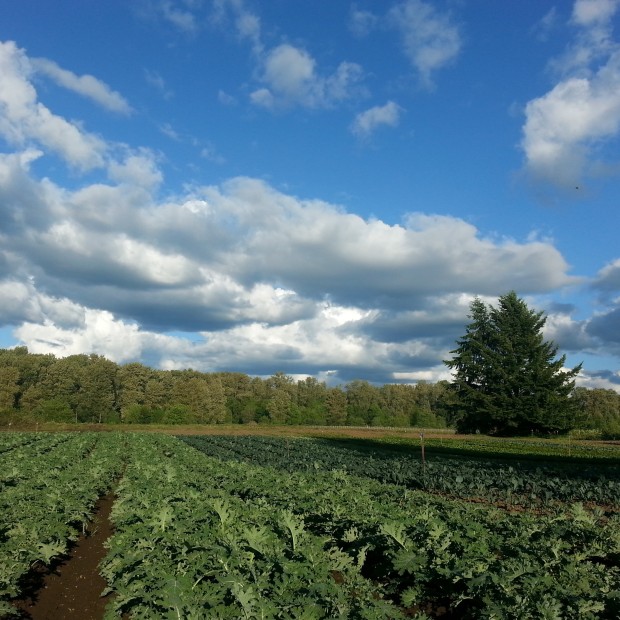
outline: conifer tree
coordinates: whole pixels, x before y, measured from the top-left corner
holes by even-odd
[[[574,377],[580,372],[581,364],[569,371],[564,369],[565,356],[556,359],[557,347],[543,338],[542,332],[546,319],[542,313],[532,310],[513,291],[499,298],[497,307],[488,307],[477,297],[470,306],[471,323],[467,325],[465,335],[458,340],[452,359],[445,362],[455,373],[451,387],[455,394],[454,415],[459,431],[511,435],[565,431],[573,427],[575,420],[575,406],[570,397],[574,386]]]

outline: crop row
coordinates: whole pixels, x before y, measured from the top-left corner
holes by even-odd
[[[5,601],[20,594],[20,581],[32,567],[40,563],[47,565],[54,559],[66,553],[71,540],[75,540],[89,519],[98,497],[110,487],[122,468],[123,450],[121,436],[90,433],[78,434],[36,435],[36,440],[3,455],[3,475],[0,502],[0,614],[13,610]]]
[[[551,506],[560,502],[590,502],[605,506],[618,507],[620,495],[620,472],[617,467],[597,465],[548,465],[492,460],[470,459],[432,455],[422,461],[419,454],[407,454],[402,451],[362,447],[362,444],[342,441],[274,438],[251,436],[234,437],[226,436],[183,437],[190,445],[219,458],[272,466],[287,471],[304,471],[309,472],[339,470],[384,482],[402,485],[412,489],[421,489],[464,499],[474,498],[511,505],[528,506]]]
[[[40,435],[31,433],[21,432],[15,432],[11,433],[0,433],[0,454],[2,454],[18,447],[24,446],[34,442]]]
[[[47,563],[64,552],[90,514],[96,500],[122,473],[112,514],[115,530],[107,544],[109,551],[100,569],[114,595],[105,614],[108,620],[127,614],[133,620],[150,618],[277,619],[285,620],[423,618],[445,614],[454,619],[611,619],[620,617],[620,518],[585,511],[579,504],[554,515],[512,514],[489,507],[437,498],[423,491],[352,474],[343,468],[328,469],[316,462],[306,472],[215,458],[169,435],[133,434],[59,434],[60,443],[50,449],[45,436],[2,456],[15,475],[8,476],[0,500],[0,602],[18,593],[20,576],[34,563]],[[284,449],[294,454],[305,442],[290,442]],[[32,459],[23,458],[22,449],[29,449]]]
[[[297,510],[314,530],[329,536],[339,548],[365,555],[363,571],[376,582],[384,584],[387,595],[401,607],[432,608],[446,600],[456,607],[456,617],[487,618],[499,617],[522,618],[616,618],[620,611],[619,602],[620,523],[617,516],[602,524],[576,504],[569,513],[550,517],[537,517],[533,515],[510,515],[491,509],[432,499],[426,494],[350,476],[340,471],[282,475],[281,470],[229,463],[222,485],[231,485],[247,500]]]
[[[116,529],[102,570],[116,596],[108,614],[111,619],[126,611],[133,618],[375,618],[428,617],[448,608],[453,618],[617,618],[620,613],[620,522],[616,516],[602,521],[576,504],[569,513],[552,516],[512,515],[492,508],[433,498],[426,493],[334,471],[292,472],[211,458],[169,436],[134,436],[129,465],[118,490],[119,497],[112,514]]]
[[[470,436],[466,439],[433,437],[425,439],[425,444],[428,449],[442,453],[449,453],[473,456],[486,456],[490,458],[496,457],[507,460],[513,457],[532,461],[541,460],[581,460],[590,462],[599,461],[620,464],[620,447],[616,445],[579,441],[575,441],[570,438],[563,438],[559,440],[546,440],[523,438],[494,438],[483,436]],[[409,437],[391,437],[379,440],[387,446],[399,446],[408,447],[419,450],[421,439]]]

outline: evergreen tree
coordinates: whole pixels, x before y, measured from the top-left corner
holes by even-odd
[[[471,323],[467,326],[465,335],[458,341],[451,360],[444,362],[455,372],[452,388],[456,396],[454,417],[459,432],[480,432],[507,435],[520,435],[535,432],[546,433],[571,429],[575,421],[575,404],[570,398],[574,385],[574,378],[580,371],[581,365],[571,370],[563,370],[565,356],[555,359],[557,348],[553,343],[545,341],[541,332],[546,320],[542,312],[534,312],[513,291],[499,298],[497,307],[487,307],[480,299],[475,299],[470,306]]]

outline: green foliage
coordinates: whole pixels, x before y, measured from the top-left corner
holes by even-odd
[[[70,422],[74,421],[74,414],[69,405],[66,401],[60,398],[56,398],[54,399],[46,400],[39,403],[34,412],[36,419],[41,421],[70,423]]]
[[[574,390],[573,400],[580,413],[578,419],[578,424],[580,428],[598,431],[601,437],[608,439],[620,439],[620,394],[612,390],[606,389],[588,389],[579,387]]]
[[[49,565],[53,560],[66,554],[69,542],[75,540],[90,518],[97,498],[109,488],[122,469],[124,443],[118,435],[95,433],[3,433],[0,439],[0,451],[3,465],[0,480],[0,607],[2,602],[20,594],[21,577],[38,564]]]
[[[119,366],[99,355],[76,355],[58,359],[51,355],[31,355],[24,346],[9,350],[0,349],[0,410],[8,413],[0,417],[0,424],[8,424],[12,420],[69,419],[59,408],[55,415],[47,402],[63,402],[71,408],[73,422],[96,423],[130,421],[134,423],[199,423],[203,424],[238,423],[333,425],[440,428],[457,425],[484,432],[501,431],[502,425],[493,425],[485,411],[492,408],[493,416],[504,411],[490,406],[489,398],[479,391],[474,374],[454,391],[448,382],[374,385],[359,379],[341,387],[330,387],[312,377],[297,381],[281,372],[263,380],[232,372],[206,373],[190,370],[165,371],[152,369],[135,362]],[[619,436],[620,396],[609,390],[587,390],[579,388],[570,400],[570,407],[564,408],[551,399],[545,403],[543,424],[536,418],[542,410],[535,401],[523,399],[529,418],[522,432],[563,430],[571,408],[578,412],[576,423],[577,427],[599,429],[602,436],[610,438]],[[477,343],[481,334],[469,327],[460,364],[474,360],[473,368],[479,368],[486,358]],[[492,316],[490,312],[480,301],[475,312],[481,326]],[[559,416],[561,424],[548,413],[551,407]],[[502,420],[507,422],[514,419],[507,414]],[[519,413],[514,406],[506,410]]]
[[[105,617],[200,619],[321,619],[380,620],[447,616],[464,620],[510,618],[579,620],[616,619],[620,613],[620,530],[618,490],[612,491],[608,513],[571,503],[513,514],[486,505],[440,499],[437,494],[413,490],[401,481],[397,485],[367,477],[376,462],[405,475],[403,452],[385,448],[366,451],[345,445],[307,440],[261,440],[246,444],[246,438],[230,438],[230,452],[239,451],[238,462],[216,458],[219,442],[206,441],[199,451],[171,436],[146,433],[1,433],[0,438],[0,614],[10,610],[6,601],[19,594],[20,578],[33,564],[49,563],[66,552],[68,544],[89,519],[96,500],[121,475],[111,516],[115,527],[99,570],[109,584],[104,594],[112,594]],[[515,469],[496,477],[491,464],[481,462],[469,479],[454,461],[440,471],[451,486],[466,486],[489,473],[481,482],[490,491],[503,480],[532,489],[531,484],[553,476]],[[292,464],[305,461],[310,466],[302,472]],[[560,497],[564,489],[556,488],[553,497]]]
[[[131,438],[132,447],[126,472],[117,490],[118,500],[111,511],[116,531],[108,543],[109,551],[100,568],[114,595],[106,617],[111,618],[126,614],[134,618],[304,618],[308,619],[343,618],[403,618],[400,610],[375,598],[381,588],[368,582],[348,555],[330,544],[326,538],[309,529],[304,515],[291,506],[240,498],[236,492],[244,482],[232,470],[232,480],[228,482],[229,466],[210,459],[170,437],[134,434]],[[251,493],[256,486],[251,482],[246,488]],[[260,476],[255,481],[261,487]]]
[[[442,606],[451,617],[466,619],[527,618],[548,618],[550,609],[561,619],[617,618],[620,601],[620,544],[618,516],[602,520],[599,513],[586,511],[581,505],[569,506],[552,515],[510,514],[479,505],[444,501],[423,493],[353,475],[341,469],[313,467],[307,472],[291,471],[289,456],[302,453],[311,461],[309,441],[299,440],[285,452],[274,454],[270,440],[261,452],[259,443],[250,448],[240,463],[228,462],[219,471],[216,460],[208,457],[203,466],[210,469],[211,486],[227,494],[229,505],[241,499],[247,508],[261,506],[281,514],[284,510],[298,517],[292,526],[305,537],[321,534],[328,549],[349,557],[349,571],[357,567],[374,588],[384,613],[406,612],[407,617],[421,617],[421,610],[428,610],[434,617]],[[257,460],[269,465],[261,467],[249,465],[246,458],[253,448]],[[202,448],[208,456],[215,454],[210,439]],[[283,523],[279,534],[292,540],[289,527]],[[261,547],[262,535],[252,548]],[[289,442],[279,441],[283,449]],[[325,452],[323,443],[317,452]]]
[[[473,498],[512,506],[535,507],[548,507],[565,502],[595,502],[602,505],[613,504],[620,495],[620,476],[617,465],[620,460],[620,450],[612,451],[617,456],[594,466],[584,462],[551,462],[541,458],[529,462],[525,459],[501,459],[497,452],[493,461],[481,452],[475,460],[470,454],[443,454],[429,446],[424,464],[419,449],[400,450],[388,444],[382,445],[353,440],[289,439],[249,436],[198,436],[181,438],[188,444],[211,455],[227,461],[249,462],[292,472],[312,472],[342,470],[354,475],[367,477],[385,483],[395,483],[411,489],[419,489],[465,499]]]
[[[570,398],[574,385],[574,379],[582,366],[567,371],[563,369],[565,356],[555,359],[557,347],[544,340],[541,332],[546,320],[542,313],[531,310],[513,291],[499,298],[497,307],[486,307],[482,301],[475,299],[470,306],[471,323],[467,326],[465,335],[458,341],[451,360],[444,362],[454,371],[453,390],[457,398],[453,405],[458,430],[462,432],[479,432],[504,435],[519,435],[534,433],[564,432],[575,426],[577,412],[574,401]]]
[[[163,410],[160,419],[160,423],[173,425],[178,424],[190,424],[195,422],[195,419],[191,411],[186,405],[171,405]]]

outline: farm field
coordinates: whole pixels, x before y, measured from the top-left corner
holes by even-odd
[[[98,499],[112,490],[111,527],[98,569],[103,585],[100,618],[281,618],[285,619],[354,618],[524,618],[620,618],[620,448],[610,445],[563,444],[556,442],[424,437],[415,435],[362,438],[313,433],[314,437],[251,435],[177,435],[141,432],[57,433],[7,432],[0,435],[0,617],[29,617],[25,597],[37,598],[36,592],[26,592],[34,570],[40,572],[66,556],[90,528]]]

